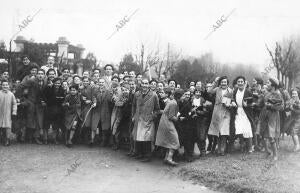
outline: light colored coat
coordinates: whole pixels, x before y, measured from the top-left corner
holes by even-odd
[[[230,112],[228,108],[226,108],[222,102],[224,102],[223,99],[225,97],[231,98],[232,96],[232,90],[229,88],[228,87],[223,97],[222,94],[222,89],[218,87],[219,88],[215,88],[212,92],[216,94],[214,109],[213,111],[212,118],[208,133],[210,135],[218,136],[221,135],[229,135],[230,133]]]
[[[134,139],[137,141],[154,141],[155,124],[154,121],[158,111],[160,110],[158,97],[155,92],[149,90],[145,96],[139,91],[135,94],[135,98],[133,102],[133,112],[132,112],[134,116]]]
[[[6,91],[0,90],[0,128],[8,128],[10,129],[12,124],[11,115],[16,115],[17,113],[17,105],[15,97],[13,93],[9,91]]]

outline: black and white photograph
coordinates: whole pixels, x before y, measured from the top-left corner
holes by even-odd
[[[63,0],[40,1],[36,0],[0,0],[0,193],[300,193],[300,2],[296,0],[185,0],[75,0],[71,1]]]

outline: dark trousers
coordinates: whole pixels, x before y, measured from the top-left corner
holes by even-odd
[[[227,140],[228,136],[222,135],[220,135],[218,139],[218,153],[221,154],[225,154],[226,144],[227,146]]]
[[[213,135],[208,135],[208,139],[209,145],[208,143],[207,151],[215,152],[217,144],[218,144],[218,137]]]
[[[184,152],[185,156],[190,157],[193,155],[194,151],[194,131],[192,127],[191,126],[190,120],[183,120],[185,121],[181,121],[179,125],[181,129],[180,136],[182,143],[184,147]]]
[[[147,158],[150,158],[151,156],[151,141],[136,141],[136,151],[138,155],[141,155]]]
[[[195,118],[194,118],[192,122],[193,122],[193,126],[194,134],[195,138],[194,139],[198,146],[199,150],[201,154],[206,152],[206,133],[208,125],[207,123],[207,119],[204,117],[197,117]]]

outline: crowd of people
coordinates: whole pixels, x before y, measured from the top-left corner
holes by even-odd
[[[63,68],[60,72],[54,65],[55,61],[53,57],[49,57],[46,65],[40,67],[29,59],[27,55],[22,58],[23,65],[18,72],[16,81],[12,82],[7,71],[2,72],[0,92],[0,121],[1,141],[6,146],[10,145],[11,132],[15,134],[18,142],[23,143],[49,144],[49,142],[57,144],[63,143],[68,147],[72,147],[74,143],[84,143],[90,146],[112,147],[115,151],[124,145],[129,149],[128,155],[144,162],[150,161],[155,154],[162,157],[165,163],[174,166],[178,164],[173,159],[181,146],[184,150],[183,158],[189,162],[195,159],[193,146],[197,145],[200,152],[200,158],[210,154],[222,156],[235,150],[235,141],[239,142],[239,150],[245,153],[251,153],[255,151],[263,151],[277,161],[280,137],[286,134],[291,135],[295,146],[293,151],[299,151],[300,119],[300,110],[299,93],[298,89],[292,89],[290,94],[276,78],[270,78],[265,82],[260,78],[256,78],[250,83],[242,76],[238,76],[231,85],[227,76],[217,77],[211,82],[192,81],[184,91],[175,80],[162,81],[150,80],[133,71],[115,73],[113,65],[107,64],[102,71],[98,68],[91,71],[84,71],[82,76],[71,73],[68,68]],[[52,137],[47,135],[51,129]]]

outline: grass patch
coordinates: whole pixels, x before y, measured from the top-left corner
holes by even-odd
[[[294,153],[290,151],[292,145],[290,139],[286,139],[281,145],[279,160],[275,162],[270,159],[266,159],[265,153],[257,152],[250,154],[235,153],[221,157],[211,156],[186,164],[179,169],[179,174],[185,179],[191,180],[196,183],[204,185],[214,190],[233,193],[300,193],[300,153]]]

